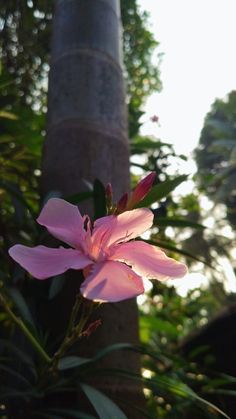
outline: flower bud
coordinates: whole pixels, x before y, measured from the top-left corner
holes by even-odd
[[[131,209],[138,203],[144,199],[147,194],[148,194],[152,187],[156,174],[155,172],[152,172],[140,181],[134,190],[128,203],[127,208],[127,209]]]
[[[151,122],[156,123],[159,121],[159,117],[156,115],[154,115],[150,118]]]
[[[128,193],[125,193],[120,199],[117,204],[116,214],[122,213],[126,209],[128,200]]]

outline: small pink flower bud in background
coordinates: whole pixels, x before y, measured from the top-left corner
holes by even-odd
[[[127,209],[131,209],[138,203],[144,199],[151,189],[156,176],[156,172],[152,172],[140,181],[134,190],[131,196],[127,206]]]
[[[82,332],[81,336],[84,337],[88,337],[93,333],[96,331],[96,330],[102,323],[101,319],[99,319],[95,321],[88,326],[86,330]]]
[[[159,117],[156,115],[152,115],[154,116],[150,117],[151,122],[156,123],[159,121]]]
[[[126,192],[120,199],[117,204],[116,214],[118,214],[122,213],[126,209],[128,201],[128,193]]]

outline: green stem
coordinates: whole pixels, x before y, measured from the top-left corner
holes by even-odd
[[[77,294],[75,303],[72,309],[72,311],[68,326],[66,333],[66,334],[65,338],[69,336],[74,326],[78,312],[82,302],[82,298],[80,294]]]
[[[96,306],[93,302],[88,306],[88,302],[85,302],[82,307],[82,311],[80,319],[77,325],[75,325],[77,314],[82,302],[83,302],[83,298],[79,295],[76,299],[72,312],[71,316],[65,337],[61,345],[58,350],[54,355],[51,361],[50,371],[53,373],[57,370],[59,360],[63,357],[68,350],[81,336],[84,328],[93,310]]]
[[[22,320],[14,314],[4,296],[0,293],[0,302],[5,311],[12,320],[21,330],[30,342],[36,351],[40,355],[42,359],[48,363],[51,363],[52,360],[35,338],[30,331],[26,326]]]

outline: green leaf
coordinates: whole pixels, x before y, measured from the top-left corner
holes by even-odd
[[[158,218],[154,218],[154,222],[153,224],[157,226],[168,226],[184,228],[189,228],[187,227],[199,229],[205,229],[206,227],[204,225],[197,223],[189,221],[186,219],[171,217],[156,217]]]
[[[84,358],[76,356],[69,356],[62,358],[59,360],[58,367],[59,370],[63,370],[70,369],[74,368],[79,367],[82,365],[87,364],[91,362],[91,359],[87,358]]]
[[[86,413],[82,412],[78,410],[70,409],[50,408],[52,409],[47,409],[44,413],[44,414],[51,413],[60,414],[64,415],[61,417],[64,418],[64,416],[68,416],[70,418],[89,419],[96,419],[95,417]],[[58,416],[54,416],[57,418],[58,418]]]
[[[31,326],[31,327],[36,333],[36,327],[33,320],[32,316],[28,307],[22,295],[17,288],[10,288],[9,290],[8,288],[8,293],[12,299],[19,312],[19,313],[22,318],[27,324]]]
[[[15,345],[7,340],[1,339],[0,340],[0,349],[5,348],[10,352],[12,352],[13,353],[15,357],[19,358],[21,362],[25,364],[27,367],[28,365],[30,369],[36,376],[36,372],[34,366],[34,365],[31,358],[22,351]]]
[[[159,331],[165,333],[165,335],[167,335],[171,338],[176,338],[179,334],[177,328],[176,330],[176,326],[169,322],[156,317],[150,316],[140,316],[140,326],[141,340],[144,342],[149,343],[152,332]]]
[[[104,369],[99,371],[102,375],[110,374],[108,375],[114,374],[132,379],[138,382],[142,382],[145,387],[149,388],[157,394],[158,390],[163,391],[167,393],[187,400],[191,400],[199,405],[203,410],[207,407],[228,419],[232,419],[230,417],[215,405],[207,400],[199,396],[186,384],[178,379],[162,375],[158,375],[154,378],[145,378],[140,375],[127,370],[115,369]]]
[[[0,118],[3,118],[11,120],[16,120],[18,119],[17,115],[13,114],[15,113],[7,112],[9,111],[0,110]]]
[[[40,419],[44,418],[49,419],[64,419],[64,417],[56,415],[51,414],[53,413],[49,413],[38,411],[33,411],[34,418],[35,416],[39,416]]]
[[[48,295],[49,300],[53,299],[62,289],[65,281],[65,277],[62,273],[62,275],[58,275],[53,278],[51,282],[51,284],[49,290],[49,297]]]
[[[183,182],[187,180],[188,175],[181,175],[172,180],[168,180],[159,184],[154,186],[145,198],[136,206],[137,208],[144,207],[148,207],[154,203],[155,203],[166,197],[171,192],[179,185]]]
[[[68,356],[61,359],[60,360],[58,366],[59,370],[63,370],[75,368],[79,367],[86,364],[92,364],[98,361],[106,356],[112,352],[117,350],[128,349],[136,349],[131,344],[125,343],[118,343],[116,344],[110,345],[106,347],[101,350],[92,358],[84,358],[76,356]]]
[[[86,192],[77,193],[64,198],[69,202],[73,204],[77,204],[85,200],[89,199],[93,197],[93,191],[84,191]]]
[[[80,384],[82,389],[93,406],[97,413],[100,419],[127,419],[126,415],[125,415],[119,407],[110,399],[102,393],[101,392],[86,384]]]
[[[122,350],[126,349],[130,350],[131,349],[135,350],[135,347],[132,345],[128,343],[117,343],[108,346],[99,351],[92,359],[92,361],[97,361],[114,351],[118,350]]]
[[[28,209],[33,218],[36,218],[35,214],[33,209],[24,198],[21,192],[22,191],[17,190],[15,185],[14,183],[3,180],[1,180],[0,183],[0,187],[5,190],[11,195],[18,199],[18,201],[22,203],[24,206],[24,207]]]
[[[102,217],[106,215],[106,203],[105,188],[103,184],[97,179],[95,179],[94,184],[93,196],[94,198],[94,218],[96,219]]]
[[[171,144],[159,141],[154,141],[148,137],[144,137],[138,136],[131,140],[131,148],[132,154],[138,154],[141,152],[143,153],[147,151],[148,150],[158,150],[164,147],[169,147],[167,148],[172,149],[172,145]]]
[[[14,369],[11,368],[5,365],[1,365],[0,363],[0,371],[3,371],[8,374],[12,376],[18,380],[20,380],[22,385],[24,385],[29,388],[30,386],[30,382],[21,374]]]
[[[4,386],[4,388],[1,388],[0,386],[0,393],[1,397],[3,400],[8,399],[12,399],[13,397],[13,401],[16,398],[20,398],[27,399],[30,397],[42,397],[42,393],[41,396],[38,392],[38,395],[35,391],[25,390],[26,391],[16,389],[9,387]]]

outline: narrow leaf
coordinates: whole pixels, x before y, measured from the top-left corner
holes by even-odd
[[[56,275],[52,280],[49,290],[49,297],[48,295],[49,300],[53,299],[62,289],[65,281],[65,276],[63,275]]]
[[[101,392],[86,384],[81,384],[81,387],[84,392],[96,411],[100,419],[127,419],[127,418],[120,408],[110,399],[102,393]]]
[[[0,340],[0,351],[1,351],[5,348],[11,353],[12,353],[18,358],[26,365],[29,366],[32,371],[35,372],[34,367],[34,365],[31,358],[24,353],[26,352],[21,351],[17,346],[7,340],[1,339]]]
[[[118,350],[127,349],[135,349],[134,346],[128,343],[117,343],[108,346],[99,351],[92,359],[93,361],[97,361],[114,351]]]
[[[106,194],[104,185],[97,179],[95,179],[94,184],[94,189],[93,193],[94,201],[94,218],[96,219],[102,217],[106,215]]]
[[[67,201],[73,204],[77,204],[85,200],[89,199],[93,197],[93,191],[84,191],[86,192],[77,193],[65,198]]]
[[[153,224],[157,226],[170,226],[174,227],[187,228],[203,229],[207,228],[204,225],[197,223],[189,221],[186,219],[171,217],[156,217],[158,218],[154,218],[154,222]]]
[[[76,356],[66,356],[68,357],[61,358],[58,364],[58,368],[59,370],[63,370],[75,368],[88,363],[92,361],[88,358],[84,358]]]
[[[30,386],[30,382],[22,375],[14,369],[11,368],[5,365],[0,365],[0,371],[3,371],[8,374],[12,376],[17,380],[21,381],[22,385],[24,385],[29,388]]]
[[[6,111],[2,110],[0,112],[0,118],[2,118],[12,120],[16,120],[18,119],[17,115],[16,115],[11,112]]]
[[[56,414],[60,414],[64,415],[62,417],[64,418],[65,416],[70,418],[89,419],[96,419],[95,417],[89,414],[82,412],[78,410],[70,409],[51,408],[46,410],[45,413],[49,413],[51,412]],[[58,418],[58,416],[55,417]]]
[[[34,331],[36,331],[36,329],[32,316],[28,307],[22,295],[17,288],[10,288],[9,290],[8,288],[8,293],[12,299],[19,312],[19,313],[24,321],[31,326]]]

